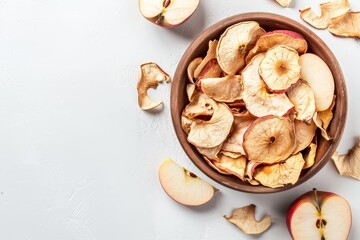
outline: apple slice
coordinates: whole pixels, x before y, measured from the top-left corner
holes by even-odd
[[[299,61],[301,68],[301,74],[300,78],[308,83],[308,84],[312,89],[314,93],[316,107],[316,111],[323,111],[329,108],[333,100],[334,96],[334,90],[335,88],[334,79],[330,69],[326,63],[322,59],[316,55],[311,53],[306,53],[301,55]]]
[[[160,183],[166,193],[175,201],[184,205],[193,206],[198,206],[203,204],[211,200],[217,190],[211,185],[206,182],[173,161],[168,159],[164,161],[161,165],[159,169],[159,177]]]
[[[335,193],[319,191],[315,190],[306,193],[298,198],[293,202],[288,210],[287,217],[287,227],[293,239],[310,240],[318,239],[337,240],[348,239],[348,238],[352,223],[352,216],[349,203],[343,198]]]
[[[199,4],[200,0],[139,0],[139,6],[141,14],[147,19],[152,22],[160,26],[169,28],[174,27],[184,22],[194,13],[197,8]]]

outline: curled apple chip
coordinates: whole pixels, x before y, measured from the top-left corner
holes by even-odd
[[[301,68],[299,62],[299,55],[297,51],[284,45],[277,45],[266,52],[265,56],[261,62],[259,68],[259,73],[269,90],[273,92],[278,92],[278,93],[287,91],[290,86],[298,81],[300,77],[300,72]]]
[[[196,69],[195,68],[194,74],[194,78],[198,78],[200,74],[203,69],[207,64],[210,61],[214,59],[216,59],[216,51],[218,44],[218,40],[211,40],[213,41],[209,41],[207,54],[206,55]]]
[[[228,157],[236,159],[234,158],[238,158],[244,154],[229,151],[223,150],[222,151],[221,149],[220,154],[222,154]]]
[[[197,92],[193,98],[191,99],[193,99],[185,108],[182,113],[182,115],[190,119],[194,119],[207,120],[211,118],[213,116],[214,112],[214,108],[217,104],[214,100],[210,98],[206,95],[200,92]]]
[[[221,170],[237,177],[244,181],[245,170],[246,166],[246,162],[247,160],[245,156],[241,156],[235,159],[224,155],[220,155],[219,159],[221,159],[218,162],[216,161],[213,162],[214,165]]]
[[[263,163],[259,162],[258,162],[251,160],[249,162],[248,160],[245,171],[245,175],[248,180],[252,180],[253,179],[253,175],[255,171],[256,167],[257,167]]]
[[[253,204],[240,208],[235,209],[232,213],[230,217],[224,216],[224,218],[235,225],[246,234],[259,234],[265,231],[270,227],[271,223],[271,216],[268,215],[259,221],[256,220],[255,216],[255,212],[256,206]]]
[[[189,84],[186,85],[186,90],[189,102],[192,102],[195,98],[198,92],[196,88],[196,85],[193,83]]]
[[[220,161],[219,156],[218,157],[220,150],[221,152],[222,144],[218,145],[220,146],[216,146],[211,148],[205,148],[197,147],[198,152],[209,159],[213,161]]]
[[[257,54],[261,52],[265,52],[269,49],[277,45],[284,45],[294,49],[299,53],[299,55],[303,54],[307,51],[308,47],[307,41],[299,34],[295,32],[288,30],[273,30],[275,31],[268,32],[260,36],[255,46],[251,49],[246,57],[246,61],[247,63]]]
[[[356,144],[353,148],[349,150],[347,154],[344,155],[340,155],[336,152],[332,157],[332,161],[333,160],[338,171],[342,176],[347,176],[360,180],[360,138],[358,138]]]
[[[194,74],[195,70],[201,63],[203,59],[200,57],[196,57],[198,58],[193,59],[189,64],[187,68],[187,72],[188,78],[191,83],[194,83]]]
[[[264,53],[260,53],[255,56],[242,72],[243,82],[243,99],[249,112],[255,116],[260,117],[270,115],[282,116],[292,111],[294,107],[288,98],[285,93],[270,93],[268,92],[265,84],[261,78],[259,74],[259,67],[260,63],[264,57]]]
[[[278,3],[283,7],[287,7],[291,4],[292,0],[276,0],[277,4]]]
[[[292,153],[295,147],[295,136],[294,125],[292,121],[288,118],[284,117],[277,117],[271,115],[256,119],[249,127],[246,131],[244,135],[243,147],[249,160],[252,160],[258,162],[270,164],[278,162],[287,159]]]
[[[204,159],[207,163],[211,167],[221,174],[226,175],[233,175],[220,169],[214,164],[216,161],[210,159],[205,156],[204,155]]]
[[[181,122],[182,128],[187,135],[189,134],[191,125],[193,121],[194,120],[191,120],[188,118],[182,115],[181,118]]]
[[[311,87],[304,82],[303,81],[299,81],[299,82],[291,86],[287,93],[286,93],[290,101],[294,104],[295,114],[296,119],[303,121],[310,121],[312,118],[316,110],[314,93]]]
[[[155,63],[150,62],[141,65],[140,70],[139,79],[137,85],[138,99],[138,103],[141,109],[145,110],[149,110],[155,108],[161,104],[162,104],[162,101],[155,101],[150,98],[147,93],[148,89],[152,88],[155,89],[157,88],[158,84],[165,82],[166,83],[171,83],[171,77],[166,73]]]
[[[311,143],[308,148],[309,148],[308,152],[305,154],[304,155],[305,165],[304,163],[303,169],[306,169],[312,167],[314,165],[315,161],[317,146],[317,144],[313,143]]]
[[[213,110],[213,114],[210,120],[206,121],[204,120],[200,120],[194,121],[190,127],[190,131],[187,139],[190,143],[197,147],[207,148],[211,148],[219,145],[224,142],[230,132],[233,122],[234,118],[230,110],[226,105],[227,104],[219,103],[212,106]]]
[[[353,12],[349,11],[342,15],[331,19],[330,22],[328,29],[331,33],[337,36],[346,37],[351,37],[360,38],[360,12]]]
[[[348,0],[331,0],[331,1],[320,4],[320,8],[321,12],[320,16],[315,13],[311,8],[307,8],[303,10],[300,10],[300,17],[306,22],[312,26],[318,29],[326,29],[329,25],[332,18],[335,18],[344,14],[350,10],[350,6],[348,2]]]
[[[301,153],[292,156],[288,158],[285,162],[259,167],[255,170],[254,175],[255,180],[259,181],[263,185],[268,187],[275,188],[282,187],[287,184],[295,184],[298,180],[301,172],[305,163],[305,162]]]
[[[219,102],[233,102],[242,98],[242,79],[240,75],[229,75],[222,78],[211,78],[201,79],[201,90],[208,96]]]
[[[292,153],[297,153],[303,150],[310,145],[315,136],[317,127],[314,122],[315,121],[304,122],[299,120],[295,120],[294,122],[295,132],[295,139],[296,139],[294,152]]]
[[[235,24],[227,28],[224,33],[220,36],[219,43],[217,47],[217,59],[221,68],[228,74],[234,75],[241,69],[245,66],[245,57],[248,52],[254,45],[257,40],[261,34],[265,33],[265,30],[261,28],[257,22],[253,21],[248,21]]]
[[[334,108],[335,104],[335,96],[334,99],[331,105],[327,110],[319,112],[316,112],[313,117],[313,120],[317,127],[320,129],[322,137],[326,139],[326,140],[330,140],[333,138],[328,134],[327,129],[333,117],[333,114],[332,109]]]
[[[211,78],[218,78],[222,75],[223,71],[217,61],[217,59],[212,59],[204,66],[200,73],[198,77],[199,81],[200,79]]]

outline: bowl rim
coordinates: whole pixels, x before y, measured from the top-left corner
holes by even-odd
[[[230,16],[212,25],[200,33],[190,44],[183,54],[177,66],[174,76],[171,88],[170,100],[171,116],[174,129],[177,137],[182,147],[186,154],[198,169],[214,181],[226,187],[239,191],[251,193],[273,193],[280,192],[291,189],[307,181],[322,169],[327,163],[338,146],[344,131],[347,115],[347,93],[345,80],[340,65],[335,56],[323,40],[307,27],[299,22],[284,16],[272,13],[262,12],[249,12]],[[340,124],[336,128],[333,139],[330,146],[325,153],[316,166],[313,166],[312,171],[304,175],[293,185],[288,184],[283,187],[276,188],[272,188],[261,186],[244,185],[240,184],[236,186],[228,182],[220,181],[216,176],[222,175],[214,170],[210,172],[205,171],[203,167],[208,168],[208,164],[204,161],[200,162],[194,160],[199,153],[194,153],[194,148],[186,139],[187,136],[184,132],[181,125],[181,114],[178,113],[178,99],[177,92],[180,87],[181,78],[179,77],[183,74],[182,70],[186,69],[186,65],[187,55],[195,50],[197,46],[207,39],[210,34],[216,30],[222,29],[222,33],[228,27],[239,22],[248,21],[271,21],[286,25],[286,29],[301,29],[303,37],[308,40],[310,38],[316,41],[318,45],[322,47],[322,51],[326,55],[327,59],[331,59],[333,67],[332,72],[335,80],[335,74],[341,83],[339,87],[335,81],[336,89],[340,87],[342,96],[341,113],[336,114],[341,116]]]

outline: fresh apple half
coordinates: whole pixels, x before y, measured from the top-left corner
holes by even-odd
[[[204,204],[212,199],[217,189],[203,180],[198,177],[193,173],[187,170],[173,161],[168,159],[164,161],[161,165],[159,169],[159,177],[160,183],[166,193],[174,200],[179,203],[189,206],[198,206]]]
[[[197,8],[199,4],[200,0],[139,0],[139,6],[141,14],[147,19],[152,22],[160,26],[169,28],[177,26],[185,21],[194,13]]]
[[[318,191],[314,189],[313,191],[308,192],[301,196],[292,203],[288,211],[287,218],[287,223],[288,229],[293,239],[310,240],[347,240],[351,228],[352,220],[352,216],[349,203],[342,197],[334,193]]]

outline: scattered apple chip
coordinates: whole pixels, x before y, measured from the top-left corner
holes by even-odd
[[[358,138],[356,144],[353,148],[349,150],[347,154],[338,156],[340,155],[336,152],[333,156],[332,159],[334,162],[337,169],[342,176],[349,176],[354,178],[358,180],[360,180],[360,138]]]
[[[187,72],[188,78],[191,83],[194,83],[194,74],[195,70],[201,63],[203,59],[200,57],[196,57],[198,58],[193,59],[189,64],[187,68]]]
[[[277,4],[278,3],[283,7],[287,7],[291,4],[292,0],[276,0]]]
[[[310,145],[312,141],[315,136],[317,127],[313,121],[308,122],[304,122],[299,120],[295,120],[294,122],[295,132],[295,139],[296,139],[294,152],[292,153],[297,153],[303,150]]]
[[[140,70],[139,79],[137,84],[138,98],[138,103],[141,109],[145,110],[149,110],[155,108],[161,104],[162,104],[162,101],[153,101],[147,94],[148,89],[152,88],[155,89],[157,88],[158,84],[165,82],[166,83],[171,83],[171,77],[166,73],[155,63],[149,62],[151,63],[145,63],[140,66]]]
[[[262,220],[258,221],[256,220],[255,215],[255,210],[256,206],[253,204],[240,208],[235,209],[232,213],[230,217],[224,216],[224,218],[235,225],[246,234],[259,234],[265,231],[270,227],[271,223],[271,216],[267,215]]]
[[[233,102],[242,98],[242,79],[240,75],[228,75],[228,76],[221,78],[211,78],[201,79],[201,90],[208,96],[219,102]]]
[[[195,70],[194,73],[194,78],[198,78],[200,74],[203,69],[207,64],[210,61],[214,59],[216,59],[216,51],[218,44],[218,40],[212,40],[214,41],[209,41],[207,54]]]
[[[255,170],[254,175],[255,180],[259,181],[263,185],[268,187],[275,188],[282,187],[287,184],[295,184],[298,180],[301,172],[305,163],[305,162],[301,153],[292,156],[288,158],[285,162],[259,167]]]
[[[359,39],[360,37],[360,12],[352,12],[350,11],[338,17],[330,19],[329,31],[333,34],[337,36],[346,37],[354,37]]]
[[[223,73],[222,68],[221,70],[219,63],[218,65],[217,59],[212,59],[207,63],[201,71],[198,77],[198,79],[213,78],[219,78],[222,74]]]
[[[185,108],[182,114],[184,116],[190,118],[188,119],[193,119],[200,118],[200,120],[207,120],[211,118],[213,116],[214,112],[214,108],[217,104],[217,103],[206,95],[200,92],[197,92],[193,99]]]
[[[213,106],[213,110],[214,112],[210,120],[206,121],[202,120],[194,121],[191,126],[189,134],[187,140],[192,144],[197,147],[210,148],[217,146],[224,142],[230,132],[233,122],[234,118],[230,110],[227,105],[222,103],[219,103]]]
[[[307,51],[308,47],[307,41],[299,34],[295,32],[288,30],[274,30],[274,31],[266,33],[260,36],[254,47],[250,51],[246,57],[246,62],[249,63],[252,58],[257,54],[261,52],[265,52],[271,48],[277,45],[284,45],[294,49],[299,53],[299,55],[304,53]]]
[[[243,99],[249,112],[255,116],[260,117],[268,115],[272,115],[281,116],[285,115],[290,112],[295,108],[288,98],[285,93],[280,94],[272,93],[268,92],[265,84],[262,80],[259,74],[259,66],[261,61],[264,57],[264,53],[259,53],[261,54],[256,55],[243,71],[242,73],[243,79]]]
[[[294,123],[288,118],[271,116],[271,115],[256,119],[247,130],[244,135],[243,147],[249,160],[252,160],[258,162],[272,164],[287,159],[292,153],[295,147],[295,138]]]
[[[249,21],[245,22],[241,22],[233,25],[227,28],[224,33],[220,36],[219,43],[217,47],[217,59],[221,68],[228,74],[235,75],[241,69],[245,66],[245,57],[248,52],[254,45],[257,40],[261,34],[265,33],[265,30],[261,28],[257,22],[253,21]]]
[[[299,62],[299,56],[297,51],[284,45],[279,45],[270,49],[266,52],[265,56],[261,62],[259,68],[259,73],[263,80],[266,84],[267,88],[272,92],[278,92],[278,93],[287,91],[290,86],[298,81],[300,77],[300,72],[301,68]]]
[[[241,156],[235,159],[224,155],[220,155],[220,161],[216,162],[215,160],[213,163],[216,167],[223,171],[231,174],[238,177],[239,178],[244,181],[244,179],[246,164],[247,160],[245,156]]]
[[[305,165],[304,163],[303,169],[306,169],[312,167],[314,165],[315,161],[317,146],[317,144],[313,143],[311,143],[308,148],[309,148],[308,152],[305,154],[304,155]]]
[[[290,101],[294,104],[295,112],[296,119],[303,121],[310,121],[312,118],[316,110],[314,93],[312,89],[306,82],[300,81],[299,82],[291,86],[287,93],[286,93]]]
[[[348,2],[348,0],[331,0],[331,1],[320,4],[321,15],[319,17],[311,8],[307,8],[303,10],[300,10],[300,17],[306,22],[312,26],[318,29],[326,29],[329,25],[331,21],[332,18],[335,18],[344,14],[350,10],[350,6]]]

